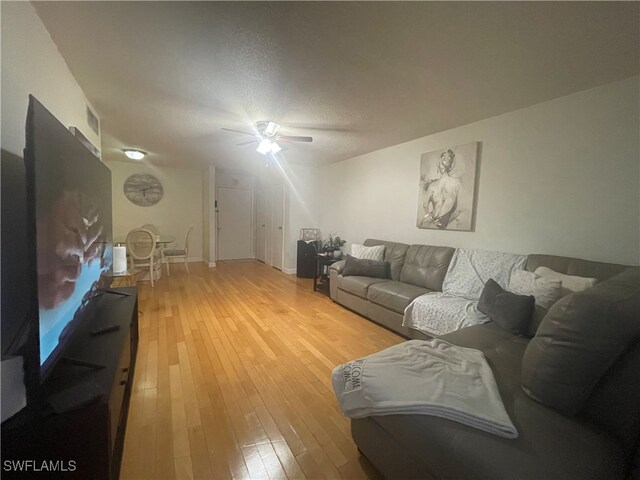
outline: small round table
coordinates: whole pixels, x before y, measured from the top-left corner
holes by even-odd
[[[160,234],[162,235],[156,235],[156,242],[161,248],[166,246],[167,244],[172,243],[176,241],[176,237],[171,235],[164,235]]]
[[[135,281],[135,276],[142,272],[139,270],[128,268],[126,271],[117,273],[113,272],[110,276],[114,284],[113,287],[130,286],[134,286],[136,282]],[[127,285],[123,285],[122,283],[127,283]]]

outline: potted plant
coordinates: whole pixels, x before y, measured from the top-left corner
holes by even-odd
[[[341,258],[342,254],[341,248],[346,244],[346,240],[341,239],[341,237],[337,236],[334,237],[331,233],[325,241],[323,245],[324,251],[332,254],[334,258]]]

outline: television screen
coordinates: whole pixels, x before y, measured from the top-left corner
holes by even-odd
[[[27,187],[31,204],[31,212],[35,218],[35,247],[36,253],[40,372],[42,378],[58,358],[79,324],[86,315],[92,299],[109,286],[112,261],[111,171],[81,143],[49,112],[35,98],[31,97],[27,119],[25,159],[27,170]]]

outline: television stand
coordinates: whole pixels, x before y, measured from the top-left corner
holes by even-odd
[[[70,365],[85,367],[98,370],[106,368],[106,365],[102,364],[95,363],[80,359],[68,357],[65,356],[60,359],[60,361]]]
[[[57,362],[42,384],[43,397],[40,408],[25,408],[2,424],[2,460],[33,461],[40,467],[46,461],[68,469],[54,473],[65,478],[111,480],[118,479],[135,368],[138,339],[138,312],[137,291],[135,287],[126,287],[113,290],[121,296],[101,295],[89,306],[86,318],[78,327],[65,352],[69,359]],[[47,478],[47,472],[2,470],[2,479]],[[91,335],[105,325],[119,325],[119,329],[112,331],[107,335]]]
[[[120,290],[118,289],[108,289],[104,292],[107,293],[108,293],[121,296],[130,296],[131,294]]]

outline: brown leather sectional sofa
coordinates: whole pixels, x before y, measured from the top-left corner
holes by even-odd
[[[597,278],[599,282],[587,291],[565,297],[550,309],[533,339],[512,335],[491,322],[462,329],[440,337],[454,344],[482,350],[492,368],[506,409],[519,433],[518,439],[506,439],[454,422],[431,416],[405,415],[375,416],[352,420],[352,435],[359,449],[386,478],[458,479],[640,479],[640,268],[545,255],[528,255],[526,267],[530,272],[542,265],[565,274]],[[367,239],[366,245],[387,244],[385,259],[392,264],[393,280],[372,282],[340,276],[341,265],[336,263],[331,272],[331,296],[333,300],[405,336],[419,338],[424,335],[401,327],[402,307],[416,293],[440,289],[453,250],[446,247],[412,246]],[[545,377],[566,377],[562,384],[545,381]],[[374,295],[368,292],[376,286],[379,293]],[[389,298],[394,292],[398,293],[398,300]]]

